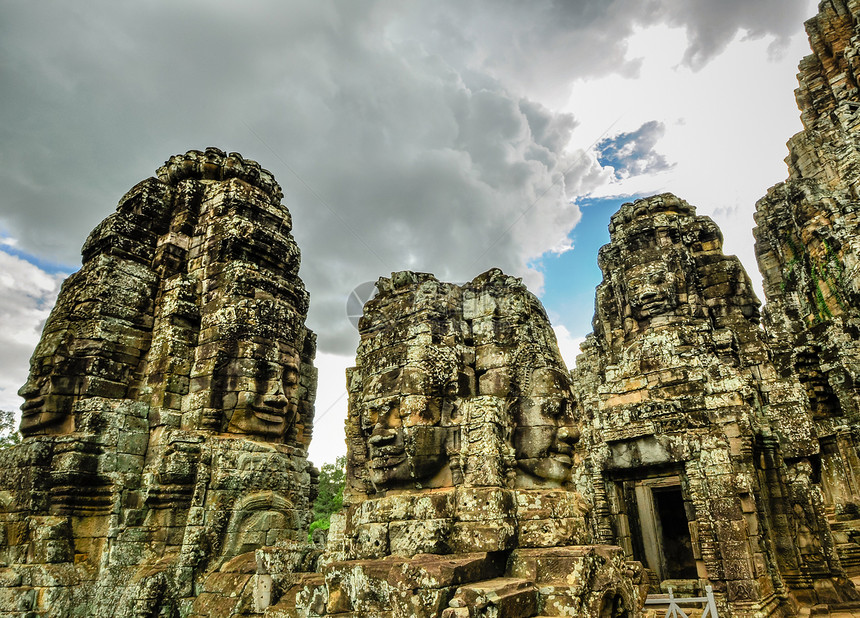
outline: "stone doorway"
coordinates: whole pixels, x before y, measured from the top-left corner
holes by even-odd
[[[654,574],[658,580],[698,579],[697,569],[685,500],[679,475],[631,480],[623,483],[624,504],[629,524],[629,538],[626,543],[634,557],[644,563]]]

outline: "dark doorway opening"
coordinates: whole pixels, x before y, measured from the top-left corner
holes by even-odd
[[[695,520],[694,510],[683,488],[680,475],[669,472],[661,476],[657,471],[654,475],[616,481],[619,503],[617,530],[619,543],[629,555],[646,566],[653,585],[659,586],[659,582],[666,580],[699,580],[700,568],[697,547],[694,546],[695,535],[691,531],[690,522]]]
[[[692,542],[680,486],[672,487],[653,487],[654,510],[659,522],[661,546],[665,579],[694,579],[698,576],[692,548]]]

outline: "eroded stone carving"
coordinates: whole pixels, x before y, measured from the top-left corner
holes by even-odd
[[[143,181],[122,198],[116,211],[96,228],[83,247],[83,267],[66,281],[32,360],[30,379],[21,391],[23,445],[3,453],[1,522],[8,533],[0,539],[4,576],[18,582],[0,602],[0,612],[29,611],[51,616],[94,615],[227,615],[253,600],[252,584],[243,594],[239,581],[257,549],[278,544],[283,555],[309,554],[305,541],[315,472],[307,460],[315,393],[314,336],[304,325],[309,298],[298,275],[299,253],[290,233],[291,220],[272,175],[239,155],[211,148],[172,157],[154,178]],[[276,583],[291,575],[272,567]]]
[[[858,516],[860,469],[857,434],[860,405],[860,391],[857,386],[860,375],[860,321],[857,271],[860,254],[858,215],[860,182],[856,116],[860,105],[858,82],[858,18],[860,10],[856,2],[843,0],[821,4],[818,15],[805,23],[813,53],[801,61],[796,96],[804,129],[789,140],[788,180],[773,187],[756,205],[756,253],[767,299],[764,315],[778,371],[801,383],[814,435],[797,437],[808,442],[814,487],[820,488],[842,562],[853,576],[860,572],[860,520]]]
[[[457,395],[456,362],[431,346],[416,353],[417,359],[404,359],[405,365],[371,376],[359,395],[361,436],[367,445],[367,474],[376,493],[404,487],[442,486],[451,482],[446,453],[450,450],[449,436],[454,403],[451,398]],[[386,361],[397,363],[399,359],[393,355]],[[439,365],[434,365],[433,360],[440,360]]]
[[[533,370],[528,366],[537,358],[529,354],[524,354],[514,362],[519,374],[528,374],[520,380],[520,399],[513,408],[515,426],[513,440],[517,469],[516,486],[529,488],[570,486],[571,478],[573,450],[580,434],[577,421],[573,415],[572,384],[568,373],[556,366],[545,366]]]
[[[279,601],[285,616],[358,615],[458,617],[476,615],[532,616],[546,613],[576,616],[633,615],[639,610],[638,564],[624,562],[620,548],[590,545],[589,506],[573,488],[574,449],[580,430],[573,414],[573,388],[544,309],[519,281],[494,268],[464,285],[442,283],[429,274],[401,272],[378,281],[379,294],[365,306],[356,366],[349,371],[348,462],[344,512],[334,517],[320,575],[308,576]]]
[[[816,488],[803,480],[804,463],[795,464],[793,477],[785,463],[814,455],[812,423],[803,404],[803,388],[775,371],[759,321],[758,303],[747,276],[736,257],[722,255],[722,235],[710,218],[698,216],[690,205],[669,193],[625,204],[610,220],[611,243],[601,248],[598,261],[605,277],[597,290],[594,333],[587,338],[573,374],[579,397],[579,415],[589,419],[581,445],[592,473],[578,475],[577,487],[594,503],[595,524],[602,541],[620,543],[631,556],[642,560],[658,581],[709,579],[725,611],[743,616],[746,611],[786,612],[786,594],[799,604],[837,603],[857,597],[833,549],[833,540],[822,510],[816,507]]]

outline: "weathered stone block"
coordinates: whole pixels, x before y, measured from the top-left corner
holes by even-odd
[[[581,519],[568,518],[558,519],[553,518],[549,519],[542,519],[521,521],[520,525],[518,543],[520,547],[553,547],[577,544],[583,540],[587,534],[584,523]]]
[[[389,553],[389,525],[386,523],[374,523],[370,524],[362,524],[356,527],[352,542],[349,549],[351,555],[356,558],[372,558],[381,557]]]
[[[483,521],[508,518],[514,509],[514,493],[509,490],[491,487],[483,487],[477,488],[463,487],[457,489],[456,498],[456,504],[451,514],[456,513],[457,520],[461,522],[468,521]]]
[[[512,618],[535,615],[538,609],[538,603],[537,590],[533,583],[526,581],[509,578],[498,578],[475,584],[462,586],[458,589],[450,603],[453,608],[470,608],[470,613],[498,616],[500,618]]]
[[[427,589],[446,588],[472,582],[499,577],[503,574],[505,567],[505,555],[499,552],[491,553],[483,552],[479,553],[466,553],[450,555],[419,555],[392,568],[387,581],[395,588],[403,590],[420,588]]]
[[[453,525],[452,519],[426,519],[414,521],[392,521],[388,526],[389,530],[388,535],[389,544],[388,549],[392,555],[411,556],[421,553],[441,554],[450,552],[449,538]]]
[[[511,517],[505,519],[493,520],[487,523],[471,522],[459,522],[454,524],[452,529],[449,543],[452,551],[459,553],[477,551],[483,551],[490,552],[508,550],[515,546],[516,540],[516,521]]]

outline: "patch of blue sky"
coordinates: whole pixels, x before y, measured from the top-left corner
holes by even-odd
[[[665,132],[665,126],[660,122],[653,120],[642,124],[636,131],[623,133],[605,139],[598,143],[595,149],[598,161],[602,167],[613,167],[617,179],[649,173],[656,173],[670,169],[675,165],[667,161],[666,157],[655,150],[657,144]]]
[[[560,255],[547,253],[531,265],[544,274],[544,291],[541,300],[547,310],[554,325],[563,324],[574,338],[583,337],[592,331],[591,323],[594,313],[595,288],[602,280],[602,274],[597,263],[598,248],[609,242],[608,226],[610,218],[624,203],[632,201],[639,196],[588,198],[577,201],[582,213],[581,219],[570,235],[574,248]]]
[[[0,228],[0,250],[8,254],[21,259],[52,275],[59,274],[70,274],[76,271],[80,268],[80,264],[70,264],[52,261],[27,252],[17,247],[13,239],[4,231]]]
[[[625,144],[617,142],[611,142],[603,141],[597,151],[597,160],[601,167],[611,167],[616,170],[623,169],[628,163],[629,157],[629,153],[623,157],[619,156],[622,148]]]

